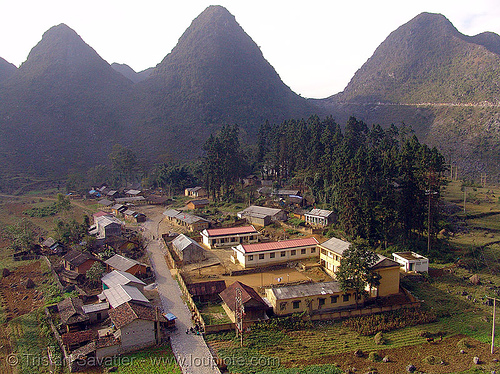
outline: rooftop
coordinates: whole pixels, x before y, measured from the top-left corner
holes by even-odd
[[[308,215],[326,218],[333,214],[333,211],[320,209],[313,209],[309,212],[304,214]]]
[[[203,230],[202,235],[209,237],[221,236],[241,234],[256,233],[258,233],[254,226],[243,226],[239,227],[219,228],[213,229],[209,229]]]
[[[352,243],[336,238],[332,238],[320,244],[320,246],[325,248],[328,250],[332,251],[341,256],[342,256],[344,251],[348,249],[351,244]]]
[[[274,294],[277,300],[278,300],[307,297],[312,296],[326,295],[333,294],[341,292],[340,284],[334,280],[329,282],[313,283],[271,288],[271,290]]]
[[[243,249],[243,253],[249,253],[265,251],[277,250],[284,249],[297,248],[305,246],[316,246],[318,243],[317,239],[313,237],[308,238],[298,239],[292,239],[275,242],[260,243],[241,245],[241,243],[238,247]]]
[[[123,285],[119,285],[109,289],[104,290],[103,292],[106,298],[110,304],[112,308],[116,308],[121,305],[130,301],[138,302],[143,303],[149,303],[149,301],[142,293],[142,292],[135,287],[131,286]]]
[[[407,260],[423,260],[427,259],[427,258],[414,252],[406,251],[408,252],[396,252],[392,254],[403,258]]]
[[[281,209],[273,208],[258,206],[249,206],[249,207],[240,212],[238,212],[238,215],[251,215],[249,216],[258,215],[266,215],[274,216],[274,215],[279,213],[282,211]]]
[[[131,283],[136,283],[141,285],[145,285],[145,283],[133,275],[122,271],[114,270],[113,271],[103,276],[101,280],[108,288],[113,288],[119,285],[128,285]]]

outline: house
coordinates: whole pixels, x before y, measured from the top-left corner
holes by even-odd
[[[377,254],[378,258],[374,265],[372,265],[371,269],[380,275],[380,285],[371,289],[371,296],[385,296],[399,293],[399,282],[400,278],[399,271],[400,264],[384,256]],[[320,263],[328,274],[335,278],[335,273],[340,265],[344,251],[350,247],[351,243],[342,240],[337,238],[332,238],[319,245],[320,255]]]
[[[145,222],[147,219],[146,215],[143,214],[130,209],[128,209],[123,212],[123,215],[126,221],[138,223]]]
[[[300,191],[298,190],[283,189],[279,189],[274,191],[270,194],[272,195],[283,198],[291,196],[295,196],[299,195]]]
[[[205,197],[207,196],[207,192],[206,191],[203,187],[197,186],[198,187],[186,188],[185,191],[185,196],[200,198],[201,197]]]
[[[88,344],[88,343],[96,338],[96,333],[92,330],[85,330],[81,331],[68,332],[61,335],[62,343],[65,345],[68,352],[71,352],[79,348],[84,345]]]
[[[215,281],[210,281],[187,284],[187,288],[190,294],[195,301],[204,302],[218,302],[220,299],[219,294],[226,289],[226,284],[224,280],[217,280]]]
[[[109,307],[110,307],[108,302],[101,302],[97,303],[84,305],[82,307],[83,312],[89,317],[89,323],[92,324],[98,323],[104,321],[108,316]]]
[[[305,220],[308,224],[315,226],[327,226],[334,222],[335,218],[335,215],[333,211],[320,209],[312,209],[312,210],[304,214]]]
[[[173,249],[181,261],[185,264],[194,263],[202,261],[206,258],[205,249],[199,245],[196,241],[190,238],[183,234],[181,234],[174,239],[171,243]]]
[[[254,175],[249,175],[244,178],[243,179],[243,185],[246,186],[253,186],[259,184],[260,181],[258,177]]]
[[[429,266],[429,262],[428,258],[414,252],[410,251],[404,252],[398,252],[392,253],[394,260],[399,263],[402,270],[406,272],[410,272],[412,271],[419,272],[428,272]]]
[[[128,209],[128,207],[122,204],[115,204],[110,208],[113,214],[117,217],[122,217],[124,212]]]
[[[162,325],[165,326],[168,322],[159,309],[149,305],[143,305],[127,302],[109,311],[109,316],[114,327],[116,329],[113,334],[115,338],[120,341],[119,353],[123,354],[154,345],[160,343],[162,335],[161,330]]]
[[[57,304],[57,308],[61,324],[66,327],[67,332],[79,331],[85,329],[89,322],[89,316],[85,314],[82,308],[83,302],[80,298],[76,297],[71,297],[63,300]]]
[[[116,198],[120,197],[120,193],[116,190],[109,190],[106,195],[108,199],[112,200]]]
[[[99,212],[93,214],[93,223],[96,225],[100,217],[105,217],[103,216],[109,217],[113,217],[111,216],[113,215],[108,212],[103,211],[99,211]]]
[[[149,304],[149,301],[139,289],[133,286],[125,285],[118,285],[112,288],[104,289],[102,293],[98,296],[100,300],[106,299],[111,307],[112,308],[116,308],[125,303],[131,302],[140,304],[142,305]]]
[[[126,257],[121,255],[117,254],[105,261],[106,267],[108,272],[114,270],[116,270],[129,273],[135,276],[139,275],[143,275],[147,274],[149,266],[148,265]]]
[[[122,271],[114,270],[109,273],[104,275],[101,280],[103,286],[103,290],[113,288],[119,285],[123,285],[135,287],[142,292],[144,289],[145,283],[133,275]]]
[[[90,227],[89,234],[92,235],[96,235],[96,239],[108,239],[115,236],[121,236],[122,232],[122,222],[116,218],[110,215],[103,215],[101,216],[94,217],[94,225]]]
[[[164,219],[168,220],[168,221],[177,225],[187,227],[189,231],[200,231],[209,227],[209,222],[206,220],[200,217],[172,209],[164,211],[163,215],[165,216]]]
[[[115,203],[120,204],[125,204],[129,203],[130,204],[139,205],[147,203],[147,201],[145,197],[143,196],[129,196],[127,197],[119,198],[115,198]]]
[[[99,199],[98,204],[103,206],[105,207],[109,207],[113,205],[113,202],[109,200],[106,198],[100,200]]]
[[[62,244],[51,237],[48,238],[42,242],[42,248],[46,251],[47,251],[51,253],[60,254],[67,252],[65,248]]]
[[[271,311],[271,306],[266,303],[253,288],[238,281],[236,281],[219,294],[219,295],[222,300],[222,306],[233,323],[235,323],[236,317],[237,294],[241,297],[241,302],[245,311],[242,316],[244,322],[250,322],[262,320],[267,320],[268,318],[267,312]]]
[[[246,219],[249,223],[261,226],[265,226],[269,224],[274,221],[286,221],[288,217],[287,213],[281,209],[264,207],[260,206],[250,206],[244,210],[237,213],[238,218],[242,218]]]
[[[167,205],[170,201],[171,203],[171,199],[165,196],[163,196],[151,194],[152,195],[145,196],[146,199],[148,204],[151,205]]]
[[[284,240],[283,241],[251,244],[241,244],[233,248],[233,254],[231,259],[234,263],[238,263],[245,268],[249,267],[266,266],[292,261],[300,260],[312,257],[318,257],[318,251],[317,249],[318,243],[317,239],[313,237],[308,238]]]
[[[125,195],[129,197],[133,197],[141,195],[142,192],[139,190],[134,189],[130,189],[125,192]]]
[[[196,209],[200,209],[209,205],[209,203],[210,203],[208,199],[199,199],[197,200],[192,200],[187,203],[187,208],[192,210]]]
[[[85,274],[91,268],[93,264],[97,262],[101,262],[101,260],[94,256],[88,253],[75,250],[71,250],[62,257],[63,265],[66,270],[74,272],[78,274]]]
[[[320,311],[353,308],[356,304],[354,292],[342,292],[340,285],[337,281],[328,281],[330,282],[313,283],[309,283],[279,287],[266,288],[266,297],[272,305],[274,314],[278,316],[304,312],[305,311],[310,314]]]
[[[202,239],[202,243],[210,249],[221,247],[232,246],[239,244],[246,244],[257,243],[261,237],[261,233],[256,230],[254,226],[242,226],[240,227],[206,229],[201,232]]]

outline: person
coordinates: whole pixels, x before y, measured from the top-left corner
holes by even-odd
[[[186,329],[186,334],[189,334],[189,329]]]

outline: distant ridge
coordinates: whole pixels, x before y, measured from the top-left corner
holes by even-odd
[[[149,68],[144,70],[140,72],[135,72],[131,67],[126,64],[112,63],[111,66],[114,70],[125,76],[126,78],[130,79],[133,83],[137,83],[142,81],[148,78],[151,74],[154,68]]]
[[[0,84],[9,78],[16,72],[17,68],[14,64],[8,62],[4,59],[0,57]]]

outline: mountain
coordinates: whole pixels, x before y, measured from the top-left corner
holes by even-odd
[[[157,148],[161,146],[160,140],[169,144],[182,144],[175,151],[189,157],[199,155],[202,143],[210,134],[224,124],[238,123],[244,135],[251,137],[266,120],[279,121],[288,118],[305,116],[314,112],[312,105],[296,94],[282,82],[275,70],[263,56],[261,50],[236,21],[234,16],[221,6],[210,6],[196,18],[180,38],[176,46],[156,67],[149,78],[138,84],[138,101],[142,101],[141,118],[141,134],[147,134],[147,143]]]
[[[150,76],[153,69],[154,68],[149,68],[144,70],[140,72],[137,72],[131,68],[131,67],[126,64],[112,63],[111,66],[113,69],[123,75],[129,79],[134,83],[137,83],[142,81],[146,79]]]
[[[420,139],[432,146],[437,146],[452,163],[459,166],[464,177],[475,177],[484,172],[494,173],[497,177],[500,173],[500,67],[500,36],[488,31],[475,36],[467,36],[459,32],[447,18],[440,14],[422,13],[392,32],[380,45],[366,62],[355,74],[343,92],[322,100],[313,101],[320,107],[335,115],[338,120],[345,121],[351,114],[369,123],[377,123],[384,125],[403,122],[412,127]]]
[[[355,74],[343,92],[338,95],[337,100],[344,102],[385,102],[413,104],[418,103],[476,103],[487,101],[494,103],[500,101],[500,37],[492,33],[485,33],[472,37],[461,34],[450,21],[440,14],[422,13],[390,34],[369,59]]]
[[[14,74],[17,69],[17,67],[13,64],[8,62],[4,59],[0,57],[0,84],[4,81],[9,78]]]
[[[132,85],[130,81],[118,73],[89,46],[68,26],[61,24],[46,31],[41,40],[31,51],[27,59],[13,75],[5,81],[0,90],[0,158],[7,162],[4,168],[21,168],[33,173],[59,172],[88,165],[109,153],[112,144],[121,138],[123,124],[129,107],[127,103]]]

